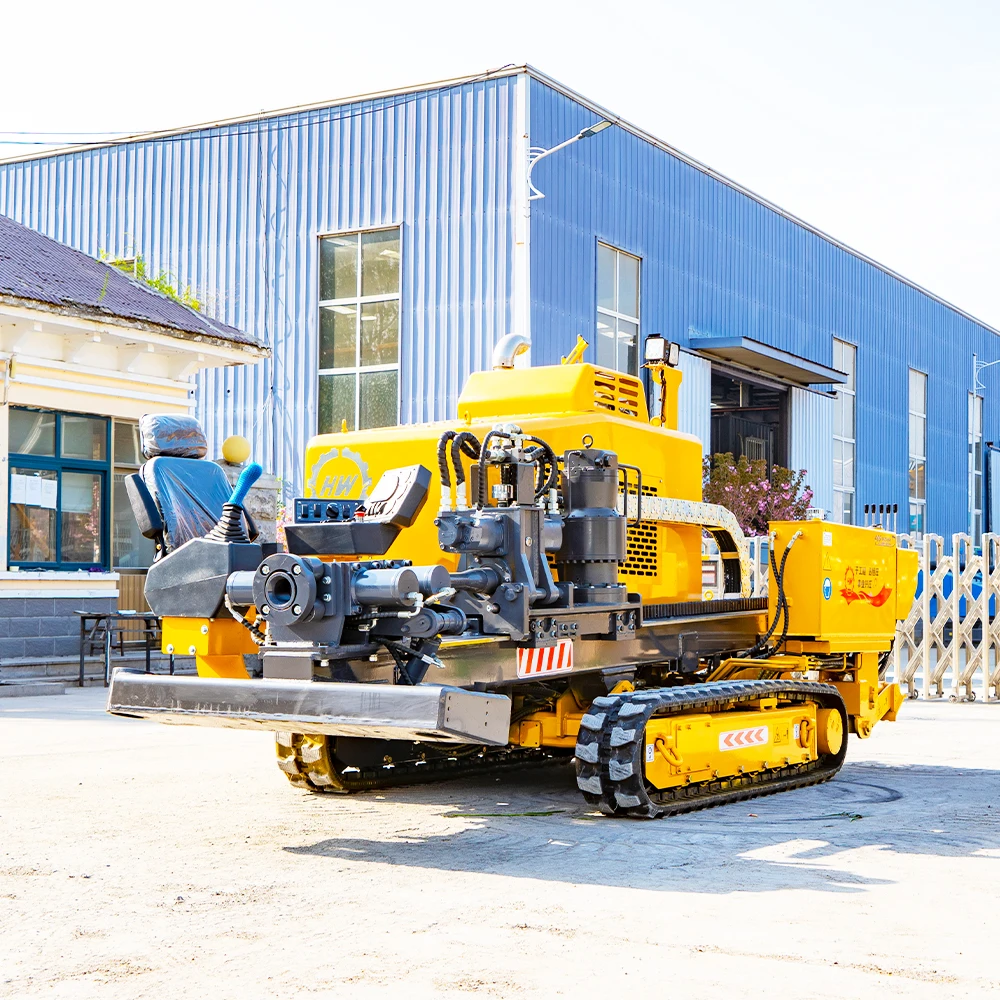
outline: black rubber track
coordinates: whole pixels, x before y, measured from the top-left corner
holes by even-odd
[[[597,698],[582,721],[576,748],[577,784],[588,802],[610,815],[644,818],[659,818],[820,783],[834,777],[846,757],[848,722],[843,701],[835,686],[814,682],[752,680],[715,682],[678,687],[636,691]],[[645,781],[643,755],[645,726],[652,717],[731,709],[763,697],[776,697],[793,702],[815,701],[825,708],[836,708],[842,715],[844,738],[840,753],[824,755],[815,761],[726,778],[717,778],[658,791]]]
[[[280,765],[292,782],[314,792],[349,793],[484,776],[497,776],[516,771],[563,765],[572,761],[571,753],[539,749],[505,748],[472,748],[466,745],[456,746],[454,757],[429,744],[414,745],[415,755],[426,751],[426,759],[411,759],[361,768],[345,767],[335,756],[336,739],[327,736],[322,744],[308,740],[297,734],[290,734],[291,742],[287,745],[279,736],[279,744],[286,747],[286,758]]]

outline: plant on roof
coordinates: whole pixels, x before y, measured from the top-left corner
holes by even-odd
[[[703,474],[703,496],[705,501],[724,506],[736,516],[744,533],[750,536],[766,534],[768,521],[804,519],[813,498],[813,490],[805,484],[807,472],[803,470],[795,471],[775,465],[768,475],[767,464],[763,459],[751,460],[742,455],[737,462],[731,453],[720,453],[704,459]]]
[[[174,283],[173,276],[166,272],[153,273],[142,256],[131,258],[115,258],[103,251],[99,256],[102,261],[182,304],[197,311],[201,310],[202,303],[193,293],[190,286],[182,288]]]

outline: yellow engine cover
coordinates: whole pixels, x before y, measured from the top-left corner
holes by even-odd
[[[458,401],[458,420],[444,422],[319,435],[308,443],[305,462],[305,495],[355,500],[371,489],[385,470],[418,462],[434,472],[429,499],[412,526],[402,532],[387,554],[387,558],[407,558],[418,564],[441,563],[454,569],[458,558],[440,550],[434,520],[441,504],[436,449],[441,433],[450,428],[471,430],[480,440],[497,423],[513,423],[550,443],[557,455],[593,440],[593,447],[616,451],[621,462],[642,468],[643,493],[685,500],[702,500],[702,448],[697,438],[676,431],[676,404],[668,405],[666,426],[650,423],[640,380],[584,363],[472,373]],[[628,557],[620,572],[621,581],[647,601],[693,600],[701,597],[701,528],[695,525],[660,525],[650,522],[628,530]],[[674,399],[682,373],[672,369],[666,373],[668,394]]]
[[[905,618],[914,599],[917,580],[916,552],[897,549],[895,534],[886,531],[822,521],[772,522],[769,527],[775,534],[775,557],[779,562],[786,545],[795,532],[802,532],[788,555],[784,576],[784,588],[789,608],[789,638],[826,643],[830,652],[888,651],[895,635],[897,619]],[[774,616],[778,591],[772,571],[769,583],[769,611]]]

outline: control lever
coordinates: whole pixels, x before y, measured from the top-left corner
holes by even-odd
[[[218,521],[208,534],[209,538],[226,542],[245,542],[249,541],[243,519],[245,514],[243,506],[251,488],[264,472],[259,463],[251,463],[241,473],[228,500],[223,506],[223,511]]]

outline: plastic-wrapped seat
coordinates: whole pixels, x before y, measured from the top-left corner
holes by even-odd
[[[147,460],[137,473],[126,477],[125,486],[141,532],[156,543],[158,558],[194,538],[207,534],[218,520],[233,489],[224,472],[217,464],[206,459],[207,441],[199,422],[192,416],[171,414],[167,415],[144,415],[139,422],[143,454]],[[244,510],[249,538],[256,539],[258,532],[249,514]]]

